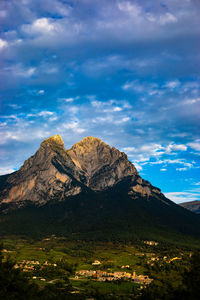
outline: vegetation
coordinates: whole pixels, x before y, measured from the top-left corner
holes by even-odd
[[[144,291],[140,299],[143,300],[177,300],[175,299],[187,300],[191,299],[194,300],[198,300],[200,293],[200,252],[197,252],[192,255],[191,259],[189,259],[187,265],[186,262],[181,264],[176,262],[172,263],[172,264],[159,267],[159,265],[155,265],[152,269],[151,273],[154,280],[150,286],[146,289]]]
[[[34,240],[5,239],[3,249],[0,258],[0,299],[12,300],[13,299],[62,299],[86,299],[89,297],[96,299],[120,299],[159,300],[173,300],[177,299],[186,300],[192,299],[193,300],[199,299],[200,287],[200,253],[184,247],[180,248],[160,244],[156,246],[147,245],[142,242],[134,243],[102,243],[92,242],[88,243],[67,241],[66,239],[54,236],[41,240],[34,241]],[[109,272],[118,271],[122,270],[122,265],[128,265],[127,273],[135,271],[138,275],[143,273],[153,279],[152,283],[148,286],[137,284],[129,280],[118,280],[114,282],[101,282],[84,277],[75,279],[75,271],[82,270],[101,270]],[[29,261],[38,261],[40,264],[34,265],[34,269],[28,272],[23,272],[23,268],[14,268],[16,262],[19,266],[22,261]],[[97,259],[102,263],[98,266],[93,266],[92,262]]]
[[[70,299],[71,295],[69,292],[70,290],[70,286],[68,283],[60,281],[53,285],[47,285],[42,287],[30,281],[29,277],[25,274],[19,269],[15,269],[12,261],[8,259],[4,260],[2,253],[0,256],[0,299],[10,300],[37,299],[45,299],[43,300],[50,299]]]

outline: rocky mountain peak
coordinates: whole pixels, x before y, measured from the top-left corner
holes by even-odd
[[[102,191],[108,189],[129,178],[130,182],[130,194],[138,193],[144,196],[151,194],[152,189],[149,183],[145,182],[139,175],[134,165],[128,159],[126,154],[108,145],[98,138],[92,137],[86,137],[79,142],[73,145],[70,150],[66,150],[62,139],[60,135],[55,135],[44,140],[41,145],[38,151],[24,163],[20,170],[8,176],[1,194],[0,199],[1,203],[17,203],[24,206],[27,201],[42,205],[51,200],[63,201],[69,196],[76,195],[88,189],[95,191]]]
[[[57,134],[55,135],[54,135],[44,140],[42,143],[49,143],[53,142],[59,144],[64,145],[64,143],[61,136]]]
[[[105,166],[106,165],[110,165],[115,161],[121,157],[123,156],[127,159],[123,153],[113,147],[112,148],[108,145],[104,143],[101,139],[93,137],[86,137],[79,142],[73,145],[71,149],[67,151],[69,152],[68,153],[75,164],[76,165],[80,168],[87,172],[90,176],[94,174],[99,169]]]
[[[92,145],[90,146],[100,144],[102,143],[105,144],[100,138],[98,138],[91,136],[89,136],[82,139],[82,140],[72,146],[74,147],[83,145],[87,146]]]
[[[53,136],[52,136],[42,141],[41,146],[43,146],[47,145],[51,146],[56,145],[54,146],[64,147],[64,143],[61,136],[59,135],[55,135]]]
[[[134,166],[128,159],[125,153],[121,152],[115,148],[108,145],[98,138],[92,137],[87,137],[82,140],[74,145],[71,149],[67,151],[72,160],[76,166],[85,172],[87,179],[87,185],[94,190],[102,190],[112,186],[124,178],[128,176],[134,176],[138,174]]]

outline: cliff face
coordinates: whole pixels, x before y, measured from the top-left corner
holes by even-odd
[[[86,185],[94,190],[100,191],[105,189],[114,185],[124,178],[128,176],[132,176],[135,178],[139,174],[134,166],[128,159],[125,153],[120,152],[120,151],[113,147],[112,148],[104,143],[100,139],[92,137],[86,137],[81,141],[73,146],[68,152],[68,153],[75,165],[85,172],[85,175],[87,179]]]
[[[112,148],[97,138],[91,137],[87,137],[73,146],[70,150],[66,150],[62,139],[58,134],[43,141],[38,151],[33,156],[26,160],[20,170],[12,174],[6,176],[4,183],[1,187],[0,199],[1,205],[8,207],[9,203],[16,207],[26,206],[29,202],[40,206],[50,201],[65,201],[67,197],[77,195],[84,191],[103,191],[113,187],[128,177],[130,183],[127,192],[130,195],[139,195],[143,197],[149,197],[151,194],[158,198],[161,193],[159,189],[152,187],[150,183],[142,179],[134,166],[128,159],[125,153],[121,152],[113,147]]]
[[[0,200],[1,198],[1,203],[17,202],[20,206],[30,201],[40,205],[44,204],[49,200],[56,197],[56,199],[62,200],[69,195],[77,195],[82,189],[80,178],[82,174],[76,167],[64,148],[64,144],[60,136],[55,136],[42,142],[38,151],[24,163],[20,170],[9,176],[6,181],[6,186],[1,193]]]

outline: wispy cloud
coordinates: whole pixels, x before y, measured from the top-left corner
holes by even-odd
[[[192,149],[193,149],[197,151],[200,151],[200,140],[199,139],[195,141],[187,144],[189,145]]]
[[[6,168],[8,167],[2,168],[1,166],[0,171],[0,175],[3,175],[13,173],[15,170],[12,168]]]
[[[190,192],[185,191],[181,192],[171,192],[165,193],[165,196],[171,200],[179,204],[180,203],[192,201],[200,200],[200,193],[198,192]]]

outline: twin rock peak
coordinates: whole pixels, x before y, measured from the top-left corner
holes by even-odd
[[[86,137],[79,142],[73,145],[71,149],[66,150],[62,139],[60,135],[55,135],[42,142],[38,151],[24,163],[20,170],[5,177],[4,189],[1,193],[0,200],[1,204],[5,205],[14,204],[15,207],[24,206],[30,202],[36,205],[43,205],[52,200],[64,201],[70,196],[74,196],[87,191],[98,192],[108,190],[124,182],[127,190],[126,192],[131,196],[147,197],[151,196],[158,197],[162,197],[159,189],[152,186],[149,182],[142,179],[139,175],[134,165],[128,159],[126,154],[104,143],[101,139],[93,137]]]

